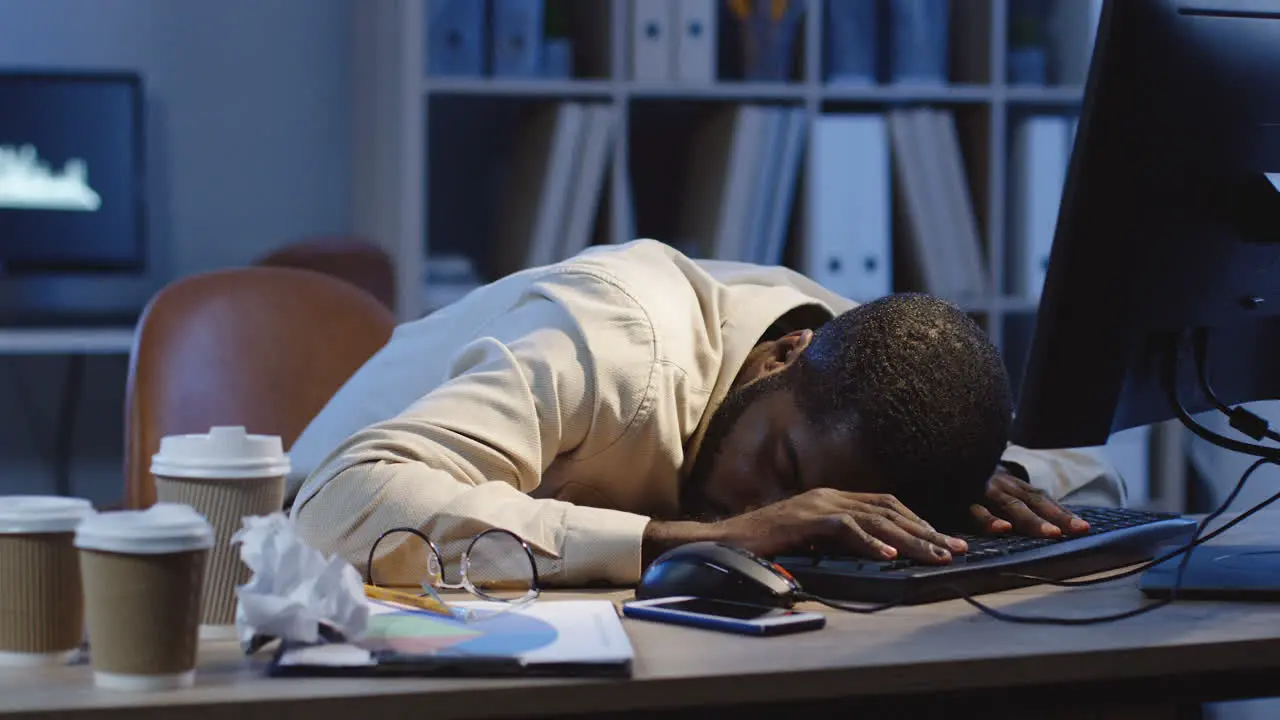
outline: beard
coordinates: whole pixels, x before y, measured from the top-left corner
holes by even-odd
[[[696,458],[688,476],[681,485],[680,498],[681,513],[685,518],[705,522],[712,522],[733,515],[733,510],[711,500],[707,495],[707,483],[714,468],[726,437],[730,434],[745,411],[755,403],[786,387],[785,373],[776,373],[739,387],[731,389],[710,419]]]

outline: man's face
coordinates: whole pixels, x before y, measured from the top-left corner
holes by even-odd
[[[733,388],[712,416],[694,465],[682,488],[682,514],[706,521],[731,516],[819,487],[833,487],[848,490],[861,490],[853,443],[846,432],[819,432],[804,417],[783,374],[774,372]]]

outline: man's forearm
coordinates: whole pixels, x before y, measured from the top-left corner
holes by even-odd
[[[689,521],[673,521],[669,522],[652,520],[646,526],[642,541],[642,568],[647,566],[660,555],[670,549],[692,542],[717,539],[715,528],[712,524]]]

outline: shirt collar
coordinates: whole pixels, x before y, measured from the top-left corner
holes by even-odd
[[[726,397],[749,353],[767,335],[779,336],[798,329],[817,326],[833,318],[835,313],[829,305],[788,286],[769,286],[745,285],[725,288],[721,307],[729,308],[721,325],[723,354],[719,372],[698,425],[686,442],[681,477],[687,477],[698,454],[710,419]]]

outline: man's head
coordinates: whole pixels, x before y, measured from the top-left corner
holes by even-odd
[[[707,518],[738,513],[817,487],[893,494],[927,520],[945,526],[961,521],[970,503],[978,500],[1005,447],[1013,410],[1007,374],[999,355],[981,328],[955,306],[927,295],[906,294],[887,297],[846,312],[814,331],[804,329],[758,345],[750,354],[723,404],[714,413],[682,495],[685,512]]]

